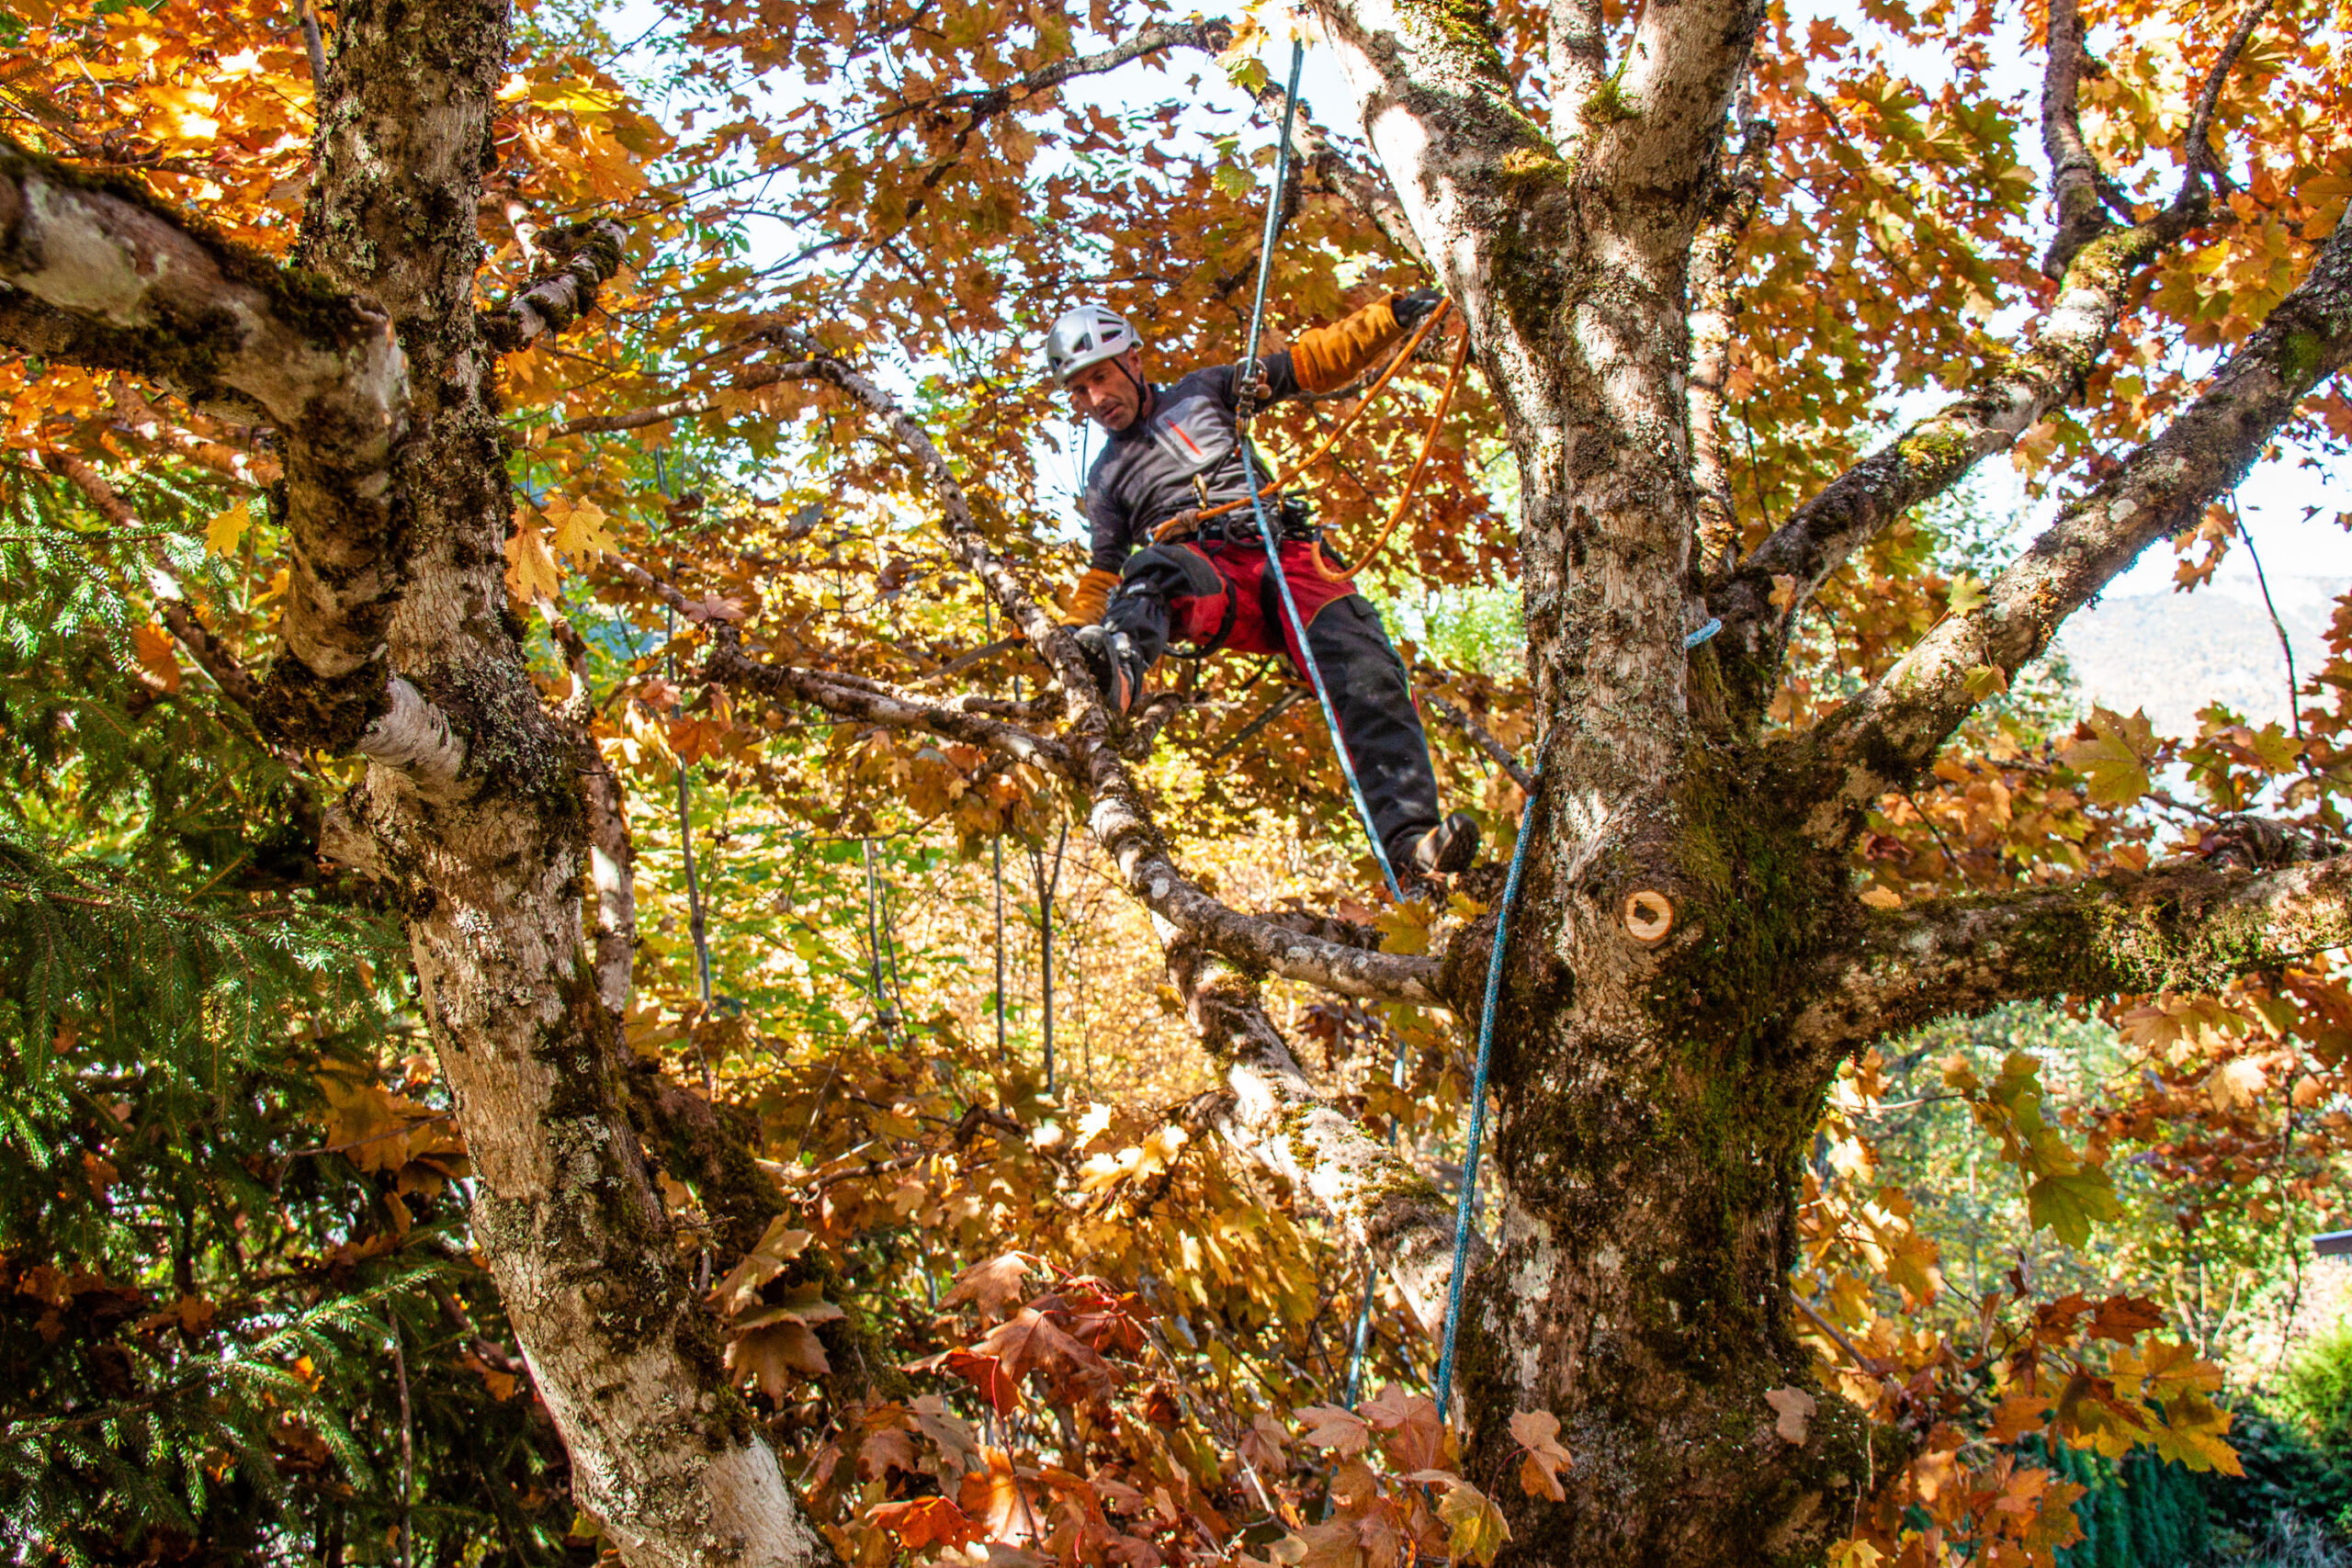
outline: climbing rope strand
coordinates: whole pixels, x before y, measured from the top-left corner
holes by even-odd
[[[1342,773],[1391,897],[1401,904],[1403,897],[1337,718],[1336,711],[1308,642],[1306,626],[1299,614],[1283,567],[1276,530],[1269,523],[1258,482],[1245,419],[1237,430],[1245,486],[1271,573],[1302,664],[1326,719]],[[1289,149],[1304,60],[1304,40],[1295,40],[1272,186],[1270,195],[1243,367],[1255,363],[1289,163]]]
[[[1363,569],[1377,555],[1398,526],[1416,494],[1468,357],[1470,341],[1466,325],[1459,340],[1436,410],[1424,434],[1419,455],[1385,525],[1360,554],[1353,566],[1327,567],[1320,552],[1312,561],[1315,571],[1326,581],[1338,582]]]
[[[1453,1256],[1434,1393],[1441,1424],[1449,1405],[1457,1333],[1464,1288],[1465,1260],[1475,1212],[1477,1174],[1486,1115],[1492,1040],[1501,987],[1509,917],[1519,888],[1530,840],[1537,791],[1531,787],[1521,815],[1517,840],[1497,915],[1482,1009],[1470,1106],[1470,1120],[1457,1208]],[[1541,785],[1541,761],[1532,783]]]
[[[1271,497],[1322,461],[1418,350],[1428,334],[1439,325],[1452,307],[1442,298],[1357,400],[1306,455],[1283,474],[1269,478],[1258,493]],[[1154,539],[1162,539],[1196,523],[1224,515],[1251,503],[1246,495],[1203,510],[1180,513],[1160,525]],[[1442,419],[1444,410],[1442,405],[1437,418]]]

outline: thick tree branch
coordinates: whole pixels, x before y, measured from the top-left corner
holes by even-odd
[[[520,351],[543,333],[559,333],[594,307],[599,288],[619,271],[628,234],[626,227],[606,218],[550,236],[548,248],[562,260],[554,274],[538,279],[503,309],[484,313],[480,322],[483,337],[503,354]]]
[[[1570,141],[1577,134],[1584,107],[1602,87],[1607,76],[1607,36],[1604,11],[1600,0],[1551,0],[1546,38],[1546,61],[1553,94],[1551,134],[1558,141]]]
[[[1295,189],[1311,185],[1345,201],[1404,253],[1427,266],[1428,258],[1402,205],[1384,174],[1377,169],[1367,170],[1352,161],[1306,113],[1300,112],[1294,123],[1291,143],[1293,163],[1306,176]],[[1252,95],[1279,124],[1283,97],[1283,90],[1269,81]],[[1244,257],[1235,258],[1236,277],[1247,276],[1255,265],[1256,246]]]
[[[1453,1209],[1433,1186],[1318,1092],[1264,1012],[1253,987],[1224,968],[1196,941],[1178,936],[1169,946],[1170,972],[1202,1043],[1220,1066],[1234,1099],[1219,1128],[1229,1143],[1314,1199],[1391,1275],[1422,1328],[1432,1331],[1442,1323],[1452,1267]],[[1470,1258],[1473,1268],[1485,1258],[1481,1244]]]
[[[2186,159],[2191,182],[2200,189],[2208,177],[2219,178],[2226,186],[2211,137],[2222,91],[2246,43],[2270,7],[2271,0],[2252,0],[2210,70],[2194,109],[2186,137]]]
[[[1822,582],[1857,549],[1911,509],[1957,485],[1984,457],[2007,449],[2031,425],[2078,398],[2128,300],[2138,272],[2191,227],[2202,207],[2184,202],[2128,231],[2103,238],[2077,253],[2030,349],[1832,481],[1744,560],[1708,596],[1710,611],[1725,622],[1722,642],[1733,679],[1752,712],[1768,701],[1796,620]]]
[[[383,667],[381,652],[397,591],[392,456],[404,429],[408,392],[405,359],[387,320],[371,308],[224,242],[193,231],[163,207],[83,179],[10,143],[0,142],[0,282],[40,303],[40,310],[0,310],[0,339],[65,360],[146,374],[199,406],[229,400],[257,406],[286,437],[287,521],[295,544],[280,656],[264,689],[256,716],[266,732],[295,744],[361,750],[437,793],[455,782],[437,772],[464,759],[446,719]]]
[[[1804,1036],[1830,1050],[1860,1039],[1889,1037],[1947,1013],[1976,1013],[2004,1001],[2180,990],[2211,991],[2251,971],[2309,962],[2324,951],[2352,943],[2352,856],[2341,856],[2270,871],[2220,870],[2201,863],[2092,880],[2064,888],[2003,896],[1950,898],[1890,911],[1857,911],[1858,938],[1799,1023]]]
[[[2088,61],[2078,0],[2051,0],[2048,10],[2047,53],[2041,105],[2042,141],[2052,169],[2052,193],[2058,217],[2057,231],[2041,265],[2045,275],[2055,279],[2065,275],[2079,252],[2108,229],[2099,186],[2100,172],[2084,137],[2079,122],[2078,88]]]
[[[2309,273],[2165,432],[2134,451],[2107,479],[2067,507],[2023,555],[1994,581],[1980,607],[1943,620],[1886,674],[1793,745],[1814,774],[1820,801],[1808,828],[1820,841],[1842,841],[1870,800],[1909,783],[1982,697],[2001,688],[2044,649],[2061,623],[2126,568],[2151,544],[2197,525],[2206,505],[2236,483],[2303,398],[2352,359],[2352,222],[2339,222]]]
[[[1617,77],[1594,91],[1578,111],[1602,181],[1615,189],[1652,189],[1687,197],[1711,172],[1736,85],[1744,73],[1765,7],[1761,0],[1679,0],[1643,6]]]
[[[1070,752],[1060,741],[970,710],[960,697],[931,702],[872,682],[851,683],[825,673],[754,660],[744,654],[731,629],[719,634],[703,667],[703,678],[723,685],[813,704],[836,715],[893,728],[917,729],[1067,773],[1070,766]]]

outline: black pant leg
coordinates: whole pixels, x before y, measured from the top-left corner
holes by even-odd
[[[1307,640],[1324,681],[1378,833],[1394,866],[1408,854],[1414,840],[1441,822],[1440,798],[1425,732],[1410,700],[1405,669],[1385,633],[1377,610],[1360,594],[1332,603],[1307,627]]]
[[[1193,599],[1211,596],[1227,591],[1216,570],[1196,554],[1180,547],[1158,546],[1136,551],[1122,568],[1122,583],[1110,601],[1102,623],[1113,631],[1126,634],[1135,655],[1141,661],[1138,672],[1150,669],[1164,655],[1170,637],[1171,609],[1180,608]]]

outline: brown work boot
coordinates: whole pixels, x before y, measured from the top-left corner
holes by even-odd
[[[1456,812],[1450,815],[1440,824],[1413,841],[1408,860],[1411,872],[1421,877],[1456,874],[1468,869],[1476,861],[1481,839],[1480,829],[1467,814]]]

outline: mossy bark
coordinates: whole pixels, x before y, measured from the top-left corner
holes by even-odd
[[[472,293],[481,254],[475,221],[495,92],[507,58],[510,19],[501,0],[364,0],[339,9],[333,64],[321,96],[318,175],[299,254],[317,275],[388,312],[410,372],[405,427],[391,461],[385,525],[359,538],[297,536],[298,554],[311,564],[336,549],[371,549],[396,591],[381,598],[368,666],[409,681],[452,735],[463,773],[422,788],[412,773],[378,764],[341,808],[375,870],[402,901],[428,1018],[478,1175],[474,1231],[571,1458],[575,1494],[632,1564],[740,1563],[791,1568],[830,1559],[721,1365],[718,1329],[698,1303],[629,1113],[627,1059],[581,923],[589,824],[582,795],[583,735],[548,712],[530,681],[502,575],[512,506],[489,347],[481,340]]]

